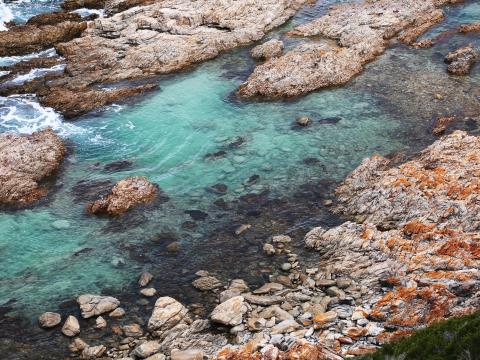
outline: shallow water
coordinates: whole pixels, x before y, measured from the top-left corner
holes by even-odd
[[[269,199],[289,199],[281,214],[274,211],[247,212],[252,223],[263,217],[272,223],[296,213],[294,208],[307,199],[297,193],[307,183],[322,192],[322,180],[339,181],[365,157],[375,153],[386,154],[400,150],[414,150],[433,140],[427,133],[429,124],[393,111],[382,95],[382,88],[390,88],[388,76],[383,82],[375,71],[396,64],[398,58],[415,63],[418,68],[432,61],[437,71],[445,66],[434,55],[435,50],[415,51],[403,47],[389,50],[381,62],[372,64],[367,71],[348,86],[314,93],[296,100],[280,102],[243,102],[234,97],[235,90],[251,71],[254,65],[246,49],[236,50],[186,72],[159,79],[161,90],[121,106],[114,106],[67,124],[50,109],[41,109],[32,97],[0,98],[0,131],[28,133],[50,125],[68,141],[70,152],[55,188],[47,200],[35,208],[0,214],[0,306],[8,306],[8,314],[32,316],[47,310],[54,310],[59,303],[85,292],[118,292],[133,281],[144,268],[155,272],[157,284],[165,284],[158,292],[173,294],[201,267],[228,277],[252,274],[252,278],[262,276],[260,269],[269,265],[259,249],[268,236],[263,232],[245,239],[225,235],[246,219],[238,206],[227,212],[212,204],[220,197],[236,204],[240,196],[269,190]],[[142,175],[157,183],[170,200],[142,208],[114,221],[86,215],[84,210],[89,198],[84,187],[75,187],[81,181],[117,180],[132,175]],[[450,9],[447,24],[434,29],[430,36],[462,21],[470,21],[479,15],[478,3]],[[307,8],[280,30],[268,36],[276,38],[283,30],[323,12],[331,2],[321,2],[314,8]],[[118,160],[130,160],[132,165],[118,171],[105,170],[104,165]],[[313,120],[313,126],[299,129],[293,126],[295,117],[309,115]],[[181,253],[174,256],[165,251],[165,245],[174,240],[180,241]],[[205,189],[217,183],[228,185],[228,194],[221,196]],[[312,210],[313,223],[322,222],[324,209]],[[300,225],[293,220],[281,230],[293,231]],[[376,81],[374,91],[364,85]],[[223,156],[210,156],[219,151],[225,151]],[[46,10],[53,2],[43,3]]]

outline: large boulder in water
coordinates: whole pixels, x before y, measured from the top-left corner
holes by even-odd
[[[48,189],[41,185],[42,181],[53,174],[58,168],[65,154],[65,148],[61,139],[50,128],[27,136],[8,134],[0,134],[0,204],[21,205],[27,205],[39,199],[48,193]]]
[[[111,193],[87,205],[87,211],[93,214],[107,214],[112,216],[119,215],[138,205],[148,203],[154,200],[158,192],[158,186],[149,182],[145,177],[130,177],[118,182],[113,188]]]

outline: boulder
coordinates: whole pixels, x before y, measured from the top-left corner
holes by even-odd
[[[77,298],[77,301],[80,307],[81,312],[83,318],[88,318],[110,312],[118,307],[121,302],[115,298],[108,296],[104,296],[85,294],[87,295],[82,295]]]
[[[140,277],[138,281],[138,285],[141,287],[145,287],[153,278],[153,276],[151,273],[147,272],[143,272]]]
[[[130,209],[139,205],[148,203],[154,200],[158,192],[158,187],[150,182],[144,177],[130,177],[118,182],[117,183],[112,190],[111,194],[105,196],[98,200],[88,204],[87,207],[87,211],[93,214],[106,214],[112,216],[123,214]]]
[[[61,139],[50,129],[36,132],[31,135],[0,134],[0,204],[18,205],[20,206],[29,204],[40,199],[48,193],[48,188],[41,183],[47,178],[54,174],[59,167],[65,154],[65,148]]]
[[[460,76],[469,74],[470,70],[477,61],[478,57],[478,52],[470,43],[470,45],[448,53],[445,59],[445,63],[448,64],[447,71],[451,74]]]
[[[139,345],[133,350],[132,355],[133,355],[142,359],[144,359],[156,353],[160,350],[161,346],[159,342],[155,341],[147,341]]]
[[[271,58],[280,56],[282,54],[284,46],[282,40],[272,39],[264,43],[255,47],[251,50],[251,54],[254,59],[261,60],[266,60]]]
[[[65,336],[72,337],[78,335],[80,332],[80,326],[78,321],[76,317],[75,317],[71,315],[69,316],[68,316],[63,326],[61,331]]]
[[[247,307],[244,301],[244,296],[236,296],[216,306],[212,312],[210,316],[212,321],[225,325],[230,326],[235,326],[241,324],[243,319],[244,314],[247,312]]]
[[[222,284],[218,279],[213,276],[203,276],[193,281],[192,285],[196,288],[202,291],[206,291],[211,290],[218,288],[222,286]]]
[[[57,313],[51,312],[46,312],[40,316],[38,320],[39,321],[39,325],[43,328],[51,328],[57,326],[61,321],[61,315]]]
[[[171,297],[160,297],[156,302],[151,316],[148,322],[148,330],[156,334],[160,335],[164,332],[172,328],[183,321],[189,310],[180,303]]]

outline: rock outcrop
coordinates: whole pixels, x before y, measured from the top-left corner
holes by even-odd
[[[273,39],[255,47],[251,50],[251,54],[254,59],[261,60],[267,60],[271,58],[280,56],[282,54],[284,46],[283,42],[281,40]]]
[[[0,204],[17,205],[27,205],[43,197],[48,193],[48,188],[41,183],[56,172],[59,167],[65,154],[65,148],[61,139],[50,128],[27,136],[8,134],[0,134]]]
[[[382,54],[392,41],[396,40],[412,45],[417,37],[434,25],[443,20],[444,16],[440,7],[457,1],[437,0],[415,1],[381,0],[379,1],[366,1],[335,6],[325,15],[308,23],[299,26],[289,32],[290,36],[317,38],[301,44],[278,58],[274,58],[257,67],[253,73],[239,89],[238,94],[244,97],[260,96],[269,98],[298,96],[318,89],[345,84],[363,70],[364,65]]]
[[[79,36],[87,27],[87,23],[83,21],[78,14],[53,13],[49,14],[43,14],[35,16],[24,25],[15,26],[6,31],[0,32],[0,56],[24,55],[30,53],[50,48],[59,43],[69,41]]]
[[[93,214],[106,214],[112,216],[120,215],[132,208],[139,205],[148,203],[154,200],[158,192],[158,187],[154,184],[150,183],[145,177],[129,177],[117,183],[112,190],[111,194],[105,196],[87,205],[87,211]]]
[[[468,74],[476,62],[478,58],[478,52],[471,44],[450,53],[445,57],[445,63],[448,64],[447,70],[450,74],[462,76]]]

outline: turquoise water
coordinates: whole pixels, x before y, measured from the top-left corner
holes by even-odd
[[[234,97],[234,92],[251,71],[254,64],[248,56],[248,49],[239,49],[184,73],[159,79],[160,90],[130,103],[112,107],[67,124],[56,114],[29,107],[35,100],[21,98],[26,108],[21,114],[13,114],[14,109],[5,105],[0,110],[3,131],[27,132],[41,125],[52,125],[68,142],[70,150],[54,190],[46,201],[35,208],[0,214],[0,304],[11,307],[10,314],[36,315],[84,292],[120,291],[134,281],[142,270],[148,269],[155,273],[157,284],[167,283],[171,292],[172,276],[189,276],[201,266],[227,276],[235,272],[234,265],[242,262],[247,270],[257,271],[264,259],[258,244],[231,244],[232,238],[216,239],[206,261],[198,248],[207,249],[217,229],[228,229],[238,220],[236,210],[226,212],[212,204],[220,197],[230,203],[247,194],[269,191],[269,198],[291,198],[303,184],[319,184],[323,180],[340,180],[365,157],[377,153],[385,154],[418,146],[412,139],[418,137],[418,128],[425,130],[429,126],[390,112],[378,89],[389,83],[377,84],[376,91],[368,91],[363,84],[377,80],[374,64],[349,86],[317,92],[296,100],[280,102],[243,102]],[[131,175],[146,176],[160,187],[171,200],[142,208],[115,220],[94,217],[84,213],[88,197],[74,188],[80,181],[117,180]],[[152,239],[161,238],[167,234],[181,243],[181,255],[175,258],[165,252],[165,242],[155,243]],[[473,11],[478,15],[478,3],[451,10],[449,19],[465,19]],[[404,48],[391,50],[413,58],[418,62],[432,58],[432,51],[416,52]],[[105,170],[103,165],[120,160],[130,160],[132,166],[115,172]],[[299,129],[293,126],[295,117],[309,115],[314,121],[311,127]],[[315,10],[307,9],[294,19],[294,24],[306,20],[312,11],[323,12],[327,3],[323,2]],[[205,189],[217,183],[227,184],[228,194],[221,196]],[[209,215],[205,220],[195,220],[195,228],[188,210],[200,210]],[[225,150],[224,156],[216,157],[207,155]],[[258,182],[247,182],[254,175],[258,175]],[[268,239],[263,234],[258,243]],[[275,221],[275,212],[268,215]]]

